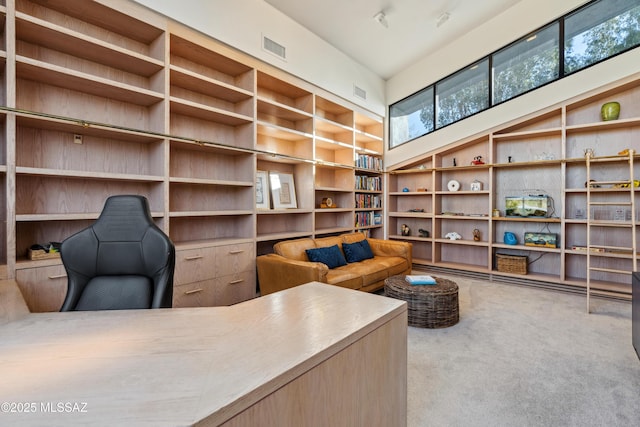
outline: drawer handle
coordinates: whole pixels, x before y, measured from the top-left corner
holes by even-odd
[[[245,281],[243,280],[245,279],[238,279],[236,280],[230,281],[229,284],[237,284]]]
[[[244,250],[233,250],[228,252],[230,253],[228,254],[236,255],[234,254],[239,254],[244,252]]]
[[[58,275],[48,276],[48,279],[53,279],[51,280],[56,279],[63,278],[67,277],[66,274],[62,274]]]
[[[184,292],[185,295],[188,295],[200,292],[204,291],[203,290],[202,288],[197,288],[199,289],[195,289],[187,291]]]
[[[204,257],[201,255],[194,255],[196,256],[185,257],[186,262],[187,261],[190,261],[200,259]]]

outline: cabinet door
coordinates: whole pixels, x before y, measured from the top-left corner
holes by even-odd
[[[16,280],[26,302],[31,312],[50,312],[59,311],[66,295],[67,289],[67,277],[64,267],[61,263],[60,265],[22,269],[16,270]]]

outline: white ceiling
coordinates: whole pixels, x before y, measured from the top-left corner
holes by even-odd
[[[521,0],[264,0],[274,7],[378,75],[386,80],[413,63],[490,19]],[[374,16],[381,11],[386,15],[388,29],[375,20]],[[437,26],[438,19],[445,13],[449,13],[449,19]]]

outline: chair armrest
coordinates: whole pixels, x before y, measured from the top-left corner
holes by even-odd
[[[326,277],[329,270],[325,264],[317,262],[301,261],[289,259],[276,254],[259,255],[256,259],[258,278],[261,295],[265,295],[306,283],[314,281],[322,282],[326,283]]]
[[[412,263],[412,247],[411,243],[400,241],[386,240],[380,239],[371,238],[367,239],[372,250],[375,256],[398,256],[407,259],[410,267]]]

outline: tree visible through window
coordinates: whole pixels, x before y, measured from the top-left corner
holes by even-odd
[[[568,16],[565,20],[565,73],[570,73],[617,54],[640,44],[640,6],[637,0],[612,0],[606,1],[600,0]]]
[[[507,100],[558,78],[559,74],[559,23],[555,23],[533,34],[494,54],[492,63],[493,81],[493,105]]]
[[[390,127],[389,147],[393,148],[406,142],[424,135],[560,78],[640,45],[640,0],[595,0],[483,59],[396,103],[389,106]],[[564,23],[564,38],[561,40],[561,27]],[[561,52],[564,56],[564,63],[561,63]],[[489,74],[489,62],[493,65]]]
[[[436,85],[436,127],[440,128],[454,122],[462,119],[489,107],[489,83],[488,60],[485,59],[443,80]]]

